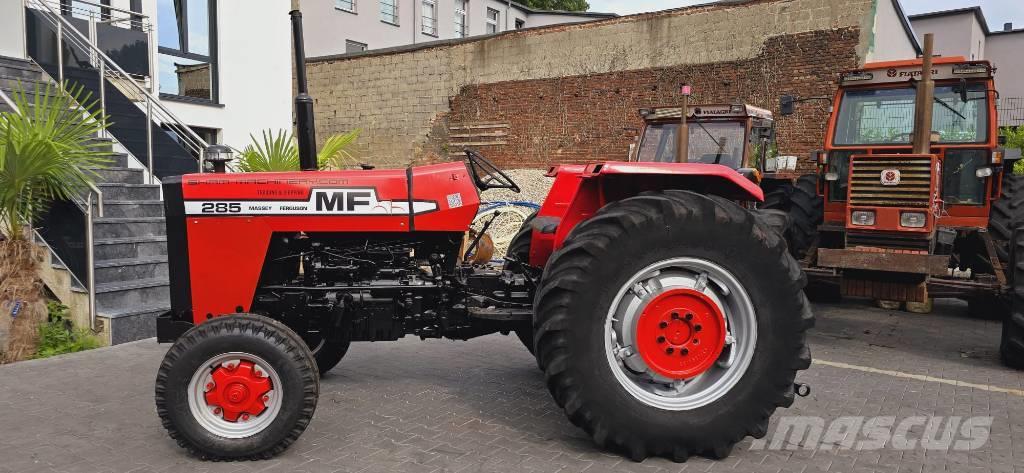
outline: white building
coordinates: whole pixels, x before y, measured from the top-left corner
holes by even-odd
[[[927,33],[934,33],[936,53],[946,56],[961,56],[975,60],[989,60],[997,69],[995,80],[999,96],[1000,126],[1015,126],[1024,125],[1024,61],[1020,58],[1024,50],[1024,28],[1014,29],[1012,23],[1004,23],[1001,29],[991,31],[980,6],[964,8],[909,16],[914,32],[921,37]]]
[[[585,12],[539,11],[509,0],[304,0],[302,4],[307,55],[312,57],[333,55],[489,34],[518,29],[612,18],[616,14]]]
[[[132,28],[125,21],[111,26],[140,30],[142,21],[151,26],[154,45],[147,45],[154,67],[152,80],[161,102],[175,115],[209,141],[241,147],[248,143],[250,133],[258,133],[260,129],[289,129],[291,125],[291,47],[289,15],[290,3],[282,0],[261,3],[259,8],[252,8],[252,2],[243,0],[60,0],[77,20],[86,18],[88,11],[101,11],[102,5],[142,14]],[[24,8],[22,0],[3,0],[0,4],[0,56],[28,59],[31,40],[26,34]],[[179,76],[187,75],[190,83],[201,81],[204,85],[181,90]],[[124,17],[120,10],[104,10],[104,14],[114,18]],[[44,0],[49,5],[58,5],[58,0]],[[140,81],[149,84],[148,78],[136,76]],[[30,6],[39,0],[27,0]]]

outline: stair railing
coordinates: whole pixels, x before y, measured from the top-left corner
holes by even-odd
[[[76,282],[85,287],[88,292],[88,305],[90,330],[98,332],[96,321],[97,320],[95,279],[94,228],[94,201],[96,210],[95,217],[102,218],[104,213],[103,202],[103,193],[94,183],[87,182],[88,190],[84,199],[72,197],[72,201],[83,211],[85,218],[84,232],[85,236],[86,284],[82,284],[81,280],[74,273],[68,265],[64,263],[56,252],[33,227],[32,230],[35,237],[46,245],[50,252],[64,267]],[[16,103],[0,88],[0,99],[16,114],[21,114],[20,110]]]
[[[63,87],[64,81],[63,46],[65,42],[87,53],[98,71],[100,88],[99,106],[106,117],[106,97],[105,88],[107,79],[126,96],[136,102],[144,102],[145,106],[139,106],[147,115],[147,136],[146,151],[147,183],[155,184],[153,145],[153,123],[157,123],[163,129],[174,133],[178,143],[198,158],[197,172],[205,172],[205,153],[208,143],[176,116],[154,95],[154,62],[152,28],[147,16],[137,13],[83,0],[76,0],[70,5],[60,5],[58,0],[23,0],[25,7],[37,10],[57,31],[58,80]],[[149,88],[141,86],[132,75],[126,72],[97,46],[96,29],[97,22],[114,23],[128,21],[148,32],[149,38]],[[89,5],[99,9],[99,13],[91,9],[79,9],[78,14],[88,16],[90,37],[86,37],[49,3],[58,3],[56,8],[62,11],[74,10],[77,4]],[[101,17],[113,14],[100,12],[116,12],[130,15],[126,18],[105,19]]]

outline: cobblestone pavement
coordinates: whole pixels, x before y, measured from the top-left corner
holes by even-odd
[[[204,463],[190,458],[167,437],[156,416],[152,396],[154,374],[166,347],[151,340],[78,354],[0,367],[0,472],[183,471],[188,473],[246,471],[421,471],[752,472],[1024,472],[1024,374],[1001,367],[997,359],[999,323],[968,319],[963,303],[938,303],[934,315],[888,312],[857,303],[841,306],[817,305],[818,326],[810,337],[816,363],[797,379],[812,386],[812,394],[775,415],[767,441],[780,423],[795,416],[817,416],[827,423],[845,416],[896,416],[896,422],[912,416],[992,416],[989,442],[972,451],[885,448],[878,450],[803,448],[823,444],[807,442],[780,450],[752,448],[751,438],[743,441],[725,461],[694,458],[681,465],[657,458],[638,463],[600,451],[556,409],[530,356],[514,337],[490,336],[468,342],[402,340],[396,343],[354,344],[347,358],[322,381],[322,395],[316,415],[305,435],[282,456],[268,461],[242,463]],[[907,437],[923,437],[919,425]]]

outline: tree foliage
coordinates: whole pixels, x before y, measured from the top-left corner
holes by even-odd
[[[269,172],[298,171],[300,166],[298,146],[293,135],[289,132],[281,130],[275,133],[270,130],[263,130],[261,143],[256,137],[251,135],[252,143],[248,145],[241,151],[237,168],[242,172]],[[354,144],[359,134],[359,129],[344,134],[331,136],[325,142],[318,152],[318,164],[321,169],[341,169],[354,162],[354,158],[349,151]]]
[[[585,11],[589,10],[590,6],[586,0],[520,0],[518,2],[535,9],[544,10],[575,11]]]
[[[20,230],[22,222],[33,222],[45,211],[52,200],[73,199],[93,181],[96,174],[93,170],[109,164],[109,153],[98,150],[92,141],[104,127],[105,121],[99,112],[88,113],[95,103],[81,86],[65,86],[66,93],[55,85],[49,84],[43,89],[38,89],[32,98],[19,86],[12,99],[19,112],[0,113],[0,222],[4,222],[6,236],[16,239],[24,236]]]

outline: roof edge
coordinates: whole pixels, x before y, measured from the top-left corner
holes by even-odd
[[[905,32],[909,37],[913,47],[918,55],[923,55],[923,48],[913,28],[909,18],[905,13],[899,0],[891,0],[892,4],[896,11]]]
[[[935,18],[969,13],[973,13],[976,19],[979,23],[983,31],[986,36],[993,34],[990,30],[986,19],[980,6],[975,5],[975,6],[953,9],[930,12],[912,15],[908,17],[911,20]]]

